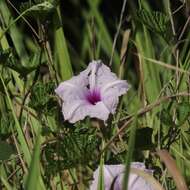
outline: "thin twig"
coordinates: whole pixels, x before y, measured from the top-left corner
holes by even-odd
[[[121,12],[120,17],[119,23],[117,29],[117,31],[115,35],[113,44],[112,49],[110,60],[109,65],[110,67],[112,65],[113,57],[116,45],[117,39],[119,35],[120,30],[122,23],[124,13],[127,1],[128,0],[124,0],[123,3]]]
[[[168,10],[171,24],[172,30],[173,35],[175,36],[176,34],[174,22],[172,14],[170,5],[170,1],[168,1]]]
[[[94,17],[92,17],[91,24],[91,40],[92,54],[92,59],[95,60],[96,60],[96,39],[95,26],[95,22]]]
[[[177,8],[177,9],[172,12],[173,15],[177,13],[178,11],[184,7],[185,3],[186,0],[185,0],[181,3],[183,4]]]
[[[190,16],[189,16],[184,26],[180,35],[178,39],[178,41],[182,39],[180,38],[182,38],[185,31],[188,25],[190,20]]]
[[[14,134],[14,131],[12,134],[16,149],[17,150],[19,159],[21,163],[21,167],[22,167],[24,173],[28,173],[27,167],[24,161],[25,160],[23,160],[21,155],[22,155],[18,146],[18,143],[16,138]]]
[[[11,179],[21,168],[22,170],[22,167],[20,167],[16,169],[8,176],[7,181]]]

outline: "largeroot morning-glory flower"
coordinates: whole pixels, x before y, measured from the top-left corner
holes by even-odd
[[[103,64],[101,60],[97,60],[99,61],[94,61],[90,62],[89,66],[77,76],[73,77],[69,80],[62,82],[55,91],[59,97],[63,100],[62,111],[65,119],[72,123],[82,120],[87,116],[93,118],[97,118],[106,121],[110,113],[114,114],[118,105],[119,97],[124,94],[128,91],[129,87],[128,83],[124,80],[120,80],[115,74],[111,72],[109,67]]]
[[[123,178],[124,177],[125,165],[120,165],[122,164],[118,165],[104,165],[103,167],[104,187],[105,190],[111,190],[109,189],[116,190],[122,190]],[[136,174],[132,173],[129,174],[128,186],[128,190],[155,190],[146,180]],[[131,168],[134,168],[139,169],[147,173],[151,174],[154,172],[151,170],[146,169],[144,163],[138,162],[134,162],[132,163],[131,164]],[[93,181],[90,187],[90,190],[97,190],[98,184],[99,172],[99,168],[94,172],[93,177]]]

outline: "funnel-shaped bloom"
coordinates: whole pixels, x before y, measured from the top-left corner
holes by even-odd
[[[124,177],[125,165],[104,165],[103,169],[104,185],[105,190],[122,190],[123,178]],[[154,190],[148,182],[147,182],[141,177],[136,174],[132,173],[130,173],[128,183],[128,190]],[[93,177],[94,179],[90,187],[90,190],[97,190],[98,185],[99,171],[99,167],[94,173]],[[131,164],[131,168],[136,168],[142,170],[147,173],[152,174],[152,170],[149,170],[145,169],[145,165],[142,163],[138,162],[134,162]]]
[[[85,118],[87,116],[97,118],[106,121],[110,113],[114,114],[118,103],[118,97],[127,92],[129,88],[128,83],[124,80],[118,79],[116,75],[110,71],[110,69],[99,60],[97,61],[92,61],[87,68],[87,69],[82,72],[77,76],[75,76],[69,80],[62,82],[55,91],[63,101],[62,111],[64,116],[64,119],[70,121],[68,122],[74,123]]]

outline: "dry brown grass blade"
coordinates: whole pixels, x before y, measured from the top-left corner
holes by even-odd
[[[163,161],[167,168],[170,174],[173,178],[177,187],[178,190],[188,190],[188,188],[185,181],[178,168],[177,167],[175,160],[173,159],[167,150],[157,150],[156,152],[159,157],[160,157],[161,161]]]
[[[124,31],[123,36],[122,44],[121,48],[120,57],[120,61],[121,61],[119,69],[119,78],[122,78],[124,70],[124,66],[126,59],[126,55],[129,39],[129,38],[131,30],[128,29]]]
[[[123,59],[126,53],[128,45],[130,33],[131,31],[132,30],[128,29],[124,31],[123,35],[122,46],[121,45],[120,59],[121,61]]]
[[[141,177],[151,185],[151,187],[155,188],[153,189],[156,190],[164,190],[164,189],[161,185],[153,176],[142,170],[135,168],[131,168],[130,172],[135,174]]]
[[[170,64],[168,64],[164,62],[149,58],[143,56],[139,54],[136,54],[136,55],[145,60],[151,63],[153,63],[159,65],[168,69],[176,71],[182,73],[189,75],[190,75],[190,72],[183,69],[177,67]]]

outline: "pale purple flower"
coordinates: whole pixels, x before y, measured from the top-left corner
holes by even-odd
[[[62,111],[64,116],[64,119],[70,121],[68,122],[74,123],[85,118],[87,116],[100,119],[106,121],[110,113],[114,114],[118,105],[119,97],[124,94],[128,91],[129,87],[128,83],[124,80],[120,80],[115,74],[110,71],[110,68],[103,64],[101,60],[96,61],[92,61],[86,69],[77,76],[73,77],[69,80],[62,82],[55,91],[63,101]]]
[[[104,165],[103,168],[104,186],[105,190],[110,190],[112,186],[113,190],[122,190],[123,178],[124,177],[125,165],[119,164],[121,165]],[[148,182],[144,180],[144,179],[136,174],[132,173],[130,173],[128,183],[128,190],[154,190]],[[154,171],[146,169],[144,163],[137,162],[133,162],[132,164],[131,162],[131,168],[136,168],[144,171],[150,174],[154,173],[152,172]],[[94,173],[93,177],[94,179],[90,187],[90,190],[97,190],[98,185],[99,171],[99,167]]]

